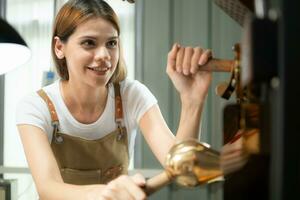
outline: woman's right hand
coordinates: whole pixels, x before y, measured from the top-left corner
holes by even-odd
[[[195,103],[196,102],[202,104],[204,100],[207,95],[208,89],[210,85],[212,77],[212,73],[208,71],[200,71],[200,66],[205,65],[212,57],[212,52],[208,49],[204,49],[200,47],[185,47],[178,45],[180,44],[175,43],[171,50],[168,54],[168,58],[166,71],[176,89],[184,100]]]
[[[100,193],[98,197],[95,199],[100,200],[142,200],[146,199],[146,195],[142,189],[141,189],[146,183],[145,178],[140,174],[136,174],[133,176],[122,175],[108,183],[103,189]]]

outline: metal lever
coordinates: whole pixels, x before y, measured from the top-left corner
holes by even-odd
[[[208,63],[202,66],[199,66],[199,70],[204,71],[221,72],[232,72],[232,71],[236,65],[235,60],[230,60],[216,59],[212,59],[208,61]]]

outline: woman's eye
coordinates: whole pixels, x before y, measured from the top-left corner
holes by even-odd
[[[80,44],[86,48],[90,48],[95,46],[95,42],[92,40],[86,40],[84,41]]]
[[[107,42],[107,47],[110,48],[115,48],[116,47],[118,43],[117,40],[114,40]]]

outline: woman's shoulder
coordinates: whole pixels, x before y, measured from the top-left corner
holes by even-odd
[[[156,99],[155,98],[151,91],[147,86],[140,82],[140,81],[127,78],[126,79],[121,82],[120,81],[121,95],[124,101],[125,100],[135,100],[139,99],[144,100],[149,98],[154,99]]]
[[[29,121],[33,121],[37,119],[44,118],[46,115],[47,117],[47,109],[48,109],[46,104],[42,99],[37,93],[38,92],[32,92],[26,95],[18,102],[16,112],[16,118],[18,123],[23,123]]]
[[[23,124],[27,124],[35,126],[40,128],[46,132],[48,132],[51,128],[51,118],[49,110],[47,105],[45,101],[41,98],[37,92],[38,91],[33,91],[24,96],[18,103],[16,113],[16,124],[18,125]],[[43,88],[45,92],[47,91],[51,91],[51,86],[47,86]]]
[[[138,92],[147,88],[144,84],[137,80],[127,78],[125,79],[124,80],[120,82],[121,92],[125,93],[130,92]]]
[[[137,80],[126,79],[120,83],[121,85],[121,94],[126,110],[128,114],[134,121],[134,123],[139,122],[140,119],[147,110],[155,104],[157,104],[157,100],[148,87],[147,88],[144,84]]]
[[[34,106],[38,105],[42,103],[42,101],[37,92],[31,92],[29,93],[23,97],[22,97],[18,103],[19,106],[17,107],[22,107],[26,105],[30,106]]]
[[[119,82],[120,88],[120,92],[122,97],[127,94],[130,93],[131,93],[142,85],[139,81],[127,78],[125,78],[125,79]],[[114,85],[115,84],[111,83],[109,85],[109,92],[111,93],[111,97],[114,97]]]
[[[46,94],[51,98],[50,96],[54,96],[53,95],[57,90],[58,84],[59,83],[55,82],[51,84],[35,91],[28,93],[18,102],[18,108],[34,108],[32,107],[38,108],[42,108],[40,107],[46,105],[42,98],[39,96],[38,91],[41,90],[45,91]]]

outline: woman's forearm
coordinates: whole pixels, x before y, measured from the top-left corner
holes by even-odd
[[[201,116],[204,104],[204,99],[203,101],[193,102],[190,99],[181,97],[181,100],[182,104],[181,108],[181,112],[179,126],[177,131],[176,138],[179,140],[181,140],[189,138],[198,138],[199,136],[199,131]]]
[[[38,189],[39,195],[41,200],[75,200],[73,199],[80,200],[96,200],[105,186],[106,185],[87,185],[83,186],[79,185],[74,185],[57,182],[51,181],[52,182],[45,183],[41,186],[39,187],[38,185]]]

